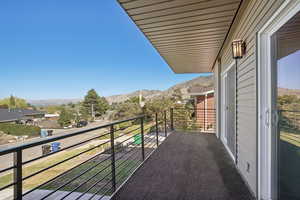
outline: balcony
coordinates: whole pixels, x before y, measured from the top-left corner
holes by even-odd
[[[190,200],[207,199],[222,200],[226,199],[235,200],[243,200],[252,199],[252,197],[237,171],[233,163],[220,141],[212,134],[177,132],[173,132],[167,139],[119,191],[115,194],[115,199],[130,200],[134,199],[153,200],[151,199],[163,200],[167,199],[178,200],[186,199]]]
[[[203,112],[198,110],[180,108],[176,108],[149,116],[140,116],[115,122],[90,129],[82,130],[68,134],[47,138],[6,149],[0,151],[0,156],[6,156],[7,160],[12,159],[13,165],[0,169],[0,192],[3,199],[115,199],[245,199],[252,199],[251,195],[242,180],[222,145],[213,133],[215,126],[215,115],[213,110]],[[47,153],[42,152],[43,146],[57,141],[62,144],[61,148]]]

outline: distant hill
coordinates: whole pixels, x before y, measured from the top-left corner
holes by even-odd
[[[81,99],[47,99],[43,100],[28,100],[26,101],[32,105],[37,106],[44,106],[55,105],[59,105],[71,103],[77,103],[83,100]]]
[[[191,80],[177,84],[164,91],[158,90],[141,90],[141,92],[144,98],[149,99],[161,96],[170,96],[173,94],[174,90],[179,89],[182,93],[184,98],[188,97],[188,92],[189,88],[194,86],[201,87],[213,87],[213,76],[201,76]],[[27,102],[33,105],[38,106],[59,105],[71,103],[77,103],[83,100],[81,99],[46,99],[44,100],[27,100]],[[135,92],[124,94],[110,96],[106,97],[106,98],[110,104],[114,102],[122,102],[132,97],[137,96],[139,95],[140,91],[135,91]],[[299,97],[300,99],[300,89],[295,89],[279,88],[278,91],[279,95],[295,95]]]
[[[183,95],[183,98],[186,98],[188,93],[188,89],[193,86],[202,87],[212,87],[213,85],[213,76],[201,76],[191,80],[180,83],[175,85],[164,91],[158,90],[145,90],[135,91],[131,93],[125,94],[115,95],[106,97],[106,98],[110,104],[116,102],[121,102],[125,101],[130,98],[136,96],[138,96],[141,91],[143,97],[147,99],[149,99],[161,96],[170,96],[173,94],[174,90],[179,89]],[[44,100],[26,100],[31,104],[37,106],[59,105],[71,103],[77,103],[83,100],[81,99],[48,99]]]
[[[184,98],[188,97],[188,89],[195,86],[200,87],[205,87],[205,88],[209,87],[213,87],[214,85],[214,81],[213,76],[202,76],[195,78],[191,80],[183,82],[175,85],[163,92],[163,95],[169,96],[173,94],[174,90],[179,89],[181,92]]]
[[[188,89],[193,86],[205,87],[209,87],[213,86],[213,76],[201,76],[191,80],[181,83],[175,85],[168,89],[164,91],[156,90],[141,90],[141,92],[144,98],[149,99],[161,96],[170,96],[173,94],[174,90],[178,89],[182,92],[183,98],[186,98],[188,95]],[[124,101],[132,97],[137,96],[139,95],[140,91],[135,91],[135,92],[124,94],[117,95],[106,97],[109,103],[120,102]]]
[[[140,92],[141,93],[143,97],[147,99],[159,96],[163,94],[163,91],[157,90],[139,90],[141,91],[136,91],[131,93],[125,94],[115,95],[106,97],[107,101],[111,104],[112,103],[122,102],[127,100],[132,97],[139,96]]]
[[[278,94],[279,96],[286,95],[296,95],[299,99],[300,97],[300,89],[292,89],[282,88],[278,88]]]

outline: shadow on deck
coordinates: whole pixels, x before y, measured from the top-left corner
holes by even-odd
[[[242,200],[253,199],[248,189],[242,180],[229,156],[220,141],[213,134],[185,133],[175,132],[169,136],[166,140],[143,165],[116,194],[113,199],[120,200],[168,200],[166,199],[175,200],[228,200]]]

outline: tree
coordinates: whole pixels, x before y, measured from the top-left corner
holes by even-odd
[[[12,108],[16,108],[16,101],[14,97],[14,96],[11,95],[9,101],[9,107]]]
[[[175,102],[182,101],[182,93],[180,89],[178,88],[174,90],[172,96],[172,100]]]
[[[0,108],[3,109],[8,109],[9,108],[7,104],[0,104]]]
[[[106,113],[106,112],[109,108],[109,105],[105,97],[100,97],[94,89],[90,89],[87,94],[84,98],[84,100],[81,105],[81,112],[82,116],[90,116],[92,117],[97,116],[101,116]]]
[[[67,106],[73,109],[76,107],[76,104],[75,104],[71,102],[67,104]]]
[[[113,109],[114,111],[112,115],[111,116],[112,119],[115,120],[128,119],[126,118],[134,117],[143,113],[143,111],[139,103],[139,98],[138,96],[134,96],[126,100],[126,101],[115,104],[114,103]]]
[[[166,97],[162,96],[162,97],[152,99],[147,101],[145,105],[147,115],[148,114],[153,114],[157,112],[162,112],[162,111],[170,109],[173,106],[174,102],[172,98],[168,97]]]
[[[277,101],[279,106],[282,106],[291,104],[297,102],[299,102],[299,100],[296,95],[281,95],[283,96],[278,96]]]
[[[71,112],[64,108],[62,108],[59,119],[58,118],[58,123],[59,123],[61,127],[66,127],[70,125],[71,125],[72,121],[74,120],[74,116]]]
[[[10,96],[10,97],[2,99],[0,99],[0,103],[1,107],[14,108],[27,108],[29,107],[28,104],[25,99],[22,99],[14,96]]]

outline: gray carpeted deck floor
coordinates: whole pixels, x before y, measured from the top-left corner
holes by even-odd
[[[233,163],[220,141],[212,134],[188,133],[182,133],[174,132],[167,139],[159,148],[144,164],[118,192],[115,196],[115,200],[242,200],[253,199],[248,189],[235,168]]]

